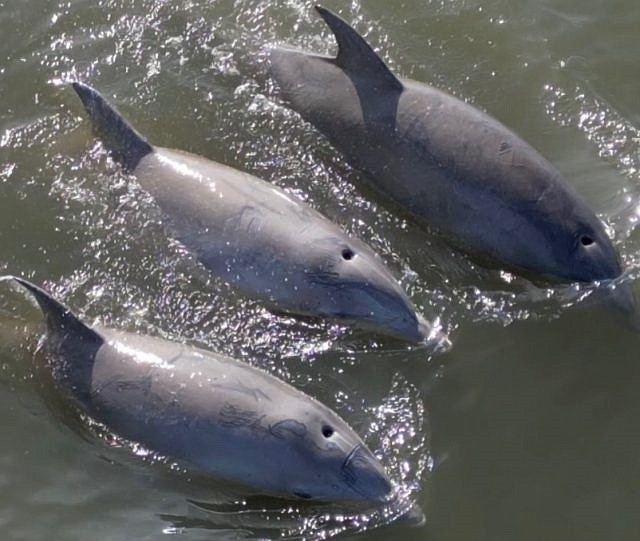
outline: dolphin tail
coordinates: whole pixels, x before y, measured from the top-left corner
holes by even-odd
[[[342,18],[324,7],[316,5],[315,9],[324,20],[334,34],[338,45],[338,51],[336,62],[343,70],[353,73],[363,73],[374,80],[374,87],[379,88],[392,89],[397,91],[402,90],[403,86],[401,82],[389,69],[383,61],[362,36]]]
[[[100,93],[88,85],[78,82],[73,82],[72,86],[80,98],[90,118],[94,129],[103,142],[113,159],[117,162],[128,172],[132,172],[142,158],[153,151],[153,146],[129,124],[115,108],[108,103]]]

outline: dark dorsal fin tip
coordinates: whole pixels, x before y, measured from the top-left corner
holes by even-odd
[[[43,289],[28,281],[22,278],[14,276],[1,277],[4,280],[12,280],[19,284],[32,294],[40,307],[46,319],[48,331],[55,335],[65,332],[81,332],[84,339],[101,340],[100,335],[76,317],[72,312]]]
[[[401,82],[386,65],[380,57],[359,33],[341,17],[320,5],[316,5],[315,9],[333,32],[338,45],[338,53],[336,61],[341,68],[348,72],[365,74],[378,82],[397,90],[401,90],[403,86]]]
[[[96,90],[90,86],[80,82],[73,82],[72,86],[82,102],[95,130],[114,160],[118,162],[126,171],[132,172],[143,157],[152,152],[153,148],[142,135],[137,132],[113,106]]]

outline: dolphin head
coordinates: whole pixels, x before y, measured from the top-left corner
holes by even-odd
[[[621,276],[622,270],[619,256],[601,222],[594,216],[580,214],[575,215],[563,235],[562,246],[555,257],[558,262],[559,275],[571,281],[588,282],[613,279]]]
[[[615,279],[622,274],[620,258],[601,221],[589,206],[546,160],[521,143],[517,157],[522,166],[509,169],[509,176],[501,180],[506,194],[501,193],[494,194],[479,203],[479,214],[486,217],[487,223],[485,227],[476,227],[473,231],[473,240],[485,251],[497,259],[529,274],[541,276],[557,282],[590,282]]]
[[[596,282],[598,286],[593,292],[590,300],[610,309],[615,316],[631,330],[638,332],[640,328],[640,313],[638,313],[637,303],[633,288],[627,277],[623,273],[620,257],[599,220],[589,222],[587,219],[581,221],[578,227],[574,227],[572,236],[567,234],[569,247],[563,262],[568,272],[567,278],[574,281],[585,282]]]
[[[633,288],[624,280],[620,257],[603,224],[583,200],[568,187],[556,186],[556,189],[546,189],[544,197],[536,198],[536,207],[523,214],[528,216],[527,220],[520,219],[516,234],[502,238],[501,249],[508,253],[508,260],[517,261],[516,268],[524,270],[526,274],[540,275],[555,282],[574,282],[603,284],[591,299],[597,299],[631,322],[639,320]]]
[[[571,206],[566,205],[561,215],[550,213],[548,218],[538,221],[538,227],[543,236],[541,249],[538,254],[538,262],[543,265],[542,270],[547,277],[564,282],[596,283],[601,282],[611,286],[608,294],[598,296],[607,298],[607,304],[629,314],[635,313],[636,302],[632,289],[622,280],[623,270],[620,257],[607,233],[604,225],[591,210],[577,198]]]
[[[391,483],[382,465],[353,430],[335,413],[318,403],[313,408],[308,402],[298,414],[295,421],[288,419],[272,425],[271,433],[277,438],[278,453],[278,463],[284,471],[274,473],[286,491],[287,495],[298,499],[341,502],[364,503],[382,502],[388,499],[391,491]],[[272,469],[277,461],[271,461]]]
[[[365,245],[353,238],[347,242],[338,238],[329,238],[321,245],[316,245],[317,256],[313,270],[307,272],[307,279],[311,287],[316,290],[321,290],[322,294],[313,296],[321,306],[314,306],[315,309],[333,318],[350,322],[364,328],[410,342],[423,344],[437,351],[447,351],[451,344],[439,325],[430,323],[417,313],[416,309],[397,281],[379,258]]]

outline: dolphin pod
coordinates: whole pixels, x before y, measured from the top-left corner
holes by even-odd
[[[113,157],[128,172],[134,174],[140,184],[157,202],[176,237],[214,274],[286,311],[297,314],[328,317],[412,342],[421,342],[436,350],[447,350],[451,343],[438,326],[431,324],[418,314],[410,300],[381,260],[367,245],[348,235],[318,212],[261,179],[207,159],[183,152],[152,146],[94,89],[77,81],[73,87],[79,96],[96,131]]]
[[[510,130],[481,111],[430,86],[397,78],[353,27],[327,9],[315,7],[337,38],[338,53],[335,59],[279,47],[270,50],[271,71],[284,99],[303,117],[319,129],[378,189],[404,208],[421,224],[437,230],[472,254],[488,258],[517,271],[559,281],[597,282],[616,279],[622,272],[620,260],[598,217],[546,159]],[[389,501],[392,487],[384,467],[343,419],[318,401],[267,373],[232,358],[158,338],[87,325],[43,289],[23,279],[5,275],[31,293],[44,314],[47,328],[45,368],[62,396],[119,436],[180,462],[198,472],[245,485],[264,493],[301,499],[368,503]],[[95,128],[112,157],[157,201],[175,235],[212,273],[288,312],[337,319],[441,351],[451,345],[438,326],[425,322],[375,252],[312,209],[256,177],[188,153],[151,146],[96,90],[82,83],[72,83]],[[614,281],[613,301],[630,313],[636,308],[629,283]]]
[[[374,187],[408,211],[420,224],[433,228],[470,253],[519,271],[563,282],[590,282],[617,278],[622,272],[619,258],[600,220],[553,166],[528,144],[499,122],[470,105],[425,84],[397,78],[363,38],[341,18],[318,5],[316,9],[334,34],[338,45],[337,57],[331,58],[280,47],[271,48],[270,56],[271,72],[285,101],[306,120],[320,130],[351,164],[363,171]]]
[[[153,337],[88,326],[41,288],[21,278],[3,276],[20,284],[34,296],[46,319],[46,367],[61,394],[118,435],[183,463],[200,472],[245,485],[269,494],[316,500],[372,503],[386,500],[391,490],[390,481],[381,464],[352,429],[334,412],[311,397],[265,372],[231,358]]]

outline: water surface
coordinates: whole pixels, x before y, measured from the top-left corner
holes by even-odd
[[[307,0],[134,1],[88,1],[0,0],[0,273],[16,273],[42,283],[87,320],[182,341],[240,357],[283,378],[339,411],[384,461],[400,494],[397,506],[364,513],[257,498],[222,484],[200,479],[78,417],[43,390],[32,366],[40,330],[38,312],[28,299],[0,283],[0,527],[6,539],[162,539],[171,534],[187,540],[341,536],[345,538],[462,541],[638,539],[640,499],[639,354],[640,341],[602,309],[588,305],[588,289],[569,287],[548,288],[496,269],[486,270],[399,214],[365,187],[362,180],[315,130],[280,104],[265,70],[265,46],[282,42],[328,54],[335,44]],[[513,128],[552,161],[606,222],[633,281],[640,275],[640,106],[640,4],[632,1],[556,0],[533,2],[500,0],[402,1],[327,2],[356,26],[400,75],[431,83],[481,108]],[[156,205],[110,162],[92,134],[75,95],[63,82],[78,78],[100,89],[155,144],[191,151],[253,173],[296,195],[376,248],[427,317],[440,319],[456,344],[451,353],[433,358],[422,350],[338,325],[278,315],[211,276],[168,235]],[[411,517],[396,520],[411,507]]]

